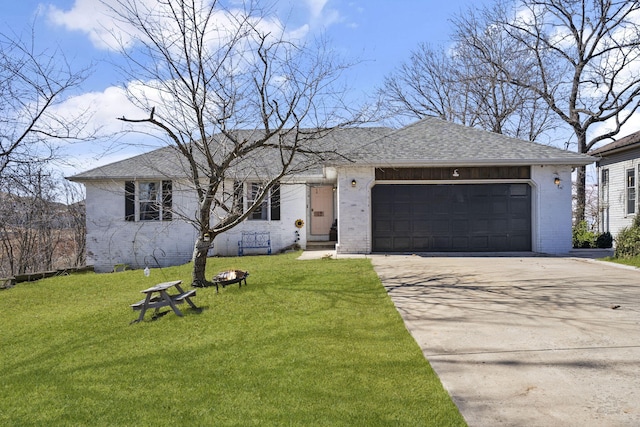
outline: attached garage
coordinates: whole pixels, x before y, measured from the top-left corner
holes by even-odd
[[[572,216],[572,168],[592,163],[594,159],[588,156],[444,121],[434,117],[426,118],[390,133],[357,149],[344,160],[336,162],[330,171],[337,179],[336,193],[338,233],[337,253],[375,253],[466,252],[487,253],[530,252],[546,254],[566,254],[571,250]]]
[[[525,183],[500,183],[496,184],[376,184],[371,191],[373,252],[436,252],[459,251],[482,252],[531,251],[531,186]]]

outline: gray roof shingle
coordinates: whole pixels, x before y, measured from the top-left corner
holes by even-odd
[[[428,117],[389,134],[367,145],[355,157],[356,163],[391,166],[412,165],[440,165],[444,166],[461,165],[523,165],[546,164],[586,165],[596,161],[592,157],[532,142],[525,141],[494,133],[449,122],[433,117]]]
[[[599,156],[605,156],[611,154],[615,152],[623,151],[634,148],[638,148],[636,146],[640,145],[640,131],[631,134],[626,136],[620,139],[593,150],[589,152],[590,155]]]
[[[155,179],[160,177],[175,178],[190,176],[185,159],[177,150],[176,146],[168,146],[89,170],[67,178],[79,182],[92,180]],[[320,140],[311,140],[304,147],[327,152],[326,158],[335,160],[337,156],[330,154],[333,149],[347,156],[359,147],[393,131],[394,129],[382,127],[363,127],[361,128],[345,128],[332,130]],[[277,150],[271,149],[265,149],[254,153],[253,159],[248,159],[244,163],[240,162],[236,167],[244,166],[249,169],[260,170],[264,173],[271,173],[266,169],[272,168],[278,164]],[[322,165],[317,156],[307,156],[299,154],[299,162],[305,162],[306,173],[322,173]],[[255,137],[256,130],[241,130],[235,132],[237,138],[250,140]],[[219,134],[213,137],[218,140],[222,152],[225,148],[223,139]],[[206,163],[196,155],[201,164]]]
[[[595,161],[593,157],[518,139],[429,117],[397,130],[379,127],[339,129],[333,131],[321,140],[313,142],[327,149],[338,148],[343,157],[326,158],[325,163],[331,165],[358,164],[380,166],[448,166],[473,165],[518,165],[561,164],[575,166],[590,164]],[[106,179],[118,180],[127,179],[154,179],[160,177],[178,178],[188,176],[184,158],[178,153],[175,147],[169,146],[80,173],[68,178],[79,182]],[[260,153],[260,162],[253,161],[246,163],[253,167],[264,167],[272,161],[267,153]],[[321,173],[322,165],[314,158],[306,158],[307,163],[315,165],[305,173]],[[251,138],[253,131],[238,131],[241,136]]]

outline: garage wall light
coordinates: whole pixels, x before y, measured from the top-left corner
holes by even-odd
[[[352,187],[356,187],[356,185],[357,183],[355,179],[352,179],[351,184]]]
[[[561,180],[557,175],[554,179],[554,183],[559,189],[561,182]]]

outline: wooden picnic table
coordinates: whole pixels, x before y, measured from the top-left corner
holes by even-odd
[[[157,316],[159,309],[169,305],[176,315],[183,317],[182,312],[178,309],[177,305],[186,301],[194,310],[199,308],[191,301],[191,297],[196,295],[196,289],[184,291],[180,285],[182,283],[181,279],[176,281],[163,282],[140,292],[146,294],[145,298],[131,305],[134,311],[139,310],[141,311],[139,318],[132,323],[142,321],[147,310],[152,308],[156,310],[153,316]],[[174,287],[179,292],[176,294],[169,294],[168,290]]]

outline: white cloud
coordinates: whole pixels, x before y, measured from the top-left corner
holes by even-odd
[[[640,112],[636,112],[635,114],[631,115],[627,122],[621,128],[620,132],[614,137],[616,140],[631,134],[640,130]],[[592,135],[601,135],[611,131],[615,129],[616,125],[614,119],[596,126],[594,126]],[[626,111],[621,114],[625,117],[629,115],[629,111]],[[598,145],[603,145],[611,141],[606,141]]]
[[[54,24],[65,28],[70,31],[79,31],[86,34],[96,48],[104,50],[114,50],[120,42],[125,46],[129,46],[132,42],[131,31],[123,30],[122,25],[117,25],[115,21],[109,16],[109,7],[99,0],[75,0],[71,9],[66,11],[59,8],[53,5],[48,5],[48,19]],[[115,5],[115,1],[106,1]]]
[[[76,0],[68,11],[53,5],[48,5],[46,9],[49,21],[70,31],[78,31],[86,34],[97,49],[106,50],[117,50],[122,47],[129,48],[141,34],[134,27],[119,19],[115,19],[113,9],[118,9],[119,0],[108,0],[104,2],[97,0]],[[211,25],[210,43],[219,43],[226,35],[220,29],[229,28],[229,36],[245,12],[240,8],[232,8],[227,10],[218,9],[213,16],[215,23]],[[164,19],[153,12],[162,6],[158,4],[157,0],[136,0],[138,9],[143,16],[155,17],[159,28],[163,28],[169,36],[179,33],[171,19]],[[339,19],[338,11],[325,9],[326,0],[307,0],[313,22],[329,25]],[[274,37],[279,37],[286,30],[283,23],[277,16],[256,17],[253,24],[266,34],[270,34]],[[305,23],[284,35],[290,39],[299,39],[304,37],[309,33],[310,23]],[[208,0],[199,0],[203,3]]]
[[[339,11],[335,9],[327,7],[328,0],[305,0],[310,13],[310,22],[313,27],[319,26],[327,28],[331,25],[342,21],[343,19]]]
[[[73,142],[61,147],[64,160],[57,165],[66,175],[70,175],[147,151],[162,145],[159,139],[153,136],[155,129],[148,126],[140,125],[133,126],[116,118],[125,116],[129,118],[146,118],[148,113],[140,110],[128,100],[125,89],[111,86],[100,92],[90,92],[70,98],[55,107],[52,113],[61,118],[81,117],[87,120],[86,133],[91,134],[96,130],[98,138],[80,142]]]

